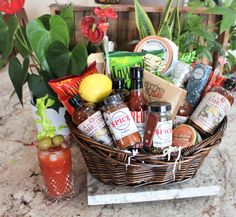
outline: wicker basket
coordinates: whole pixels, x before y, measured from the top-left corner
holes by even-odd
[[[224,119],[216,131],[215,134],[205,140],[197,145],[182,150],[181,160],[176,163],[176,159],[174,156],[169,162],[167,159],[163,159],[163,156],[157,155],[138,155],[134,157],[129,154],[116,149],[113,149],[105,145],[99,143],[86,136],[82,135],[73,124],[68,114],[66,116],[66,120],[72,134],[77,143],[78,143],[83,155],[90,172],[99,180],[107,184],[114,184],[122,186],[134,186],[134,187],[151,185],[154,186],[159,186],[182,181],[192,178],[195,174],[210,150],[220,143],[227,125],[227,118]]]

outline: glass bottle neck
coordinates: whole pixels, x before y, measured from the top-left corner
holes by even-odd
[[[131,91],[135,90],[139,90],[143,88],[143,84],[142,80],[132,80],[131,85]]]

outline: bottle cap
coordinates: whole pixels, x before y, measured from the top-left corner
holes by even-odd
[[[141,67],[131,67],[130,72],[130,76],[132,80],[135,79],[142,79],[143,77],[143,68]]]
[[[227,78],[224,82],[223,87],[229,91],[232,91],[236,86],[236,82],[232,79]]]
[[[76,95],[74,96],[68,101],[70,105],[76,109],[81,107],[83,104],[83,103],[79,97],[79,95]]]
[[[116,78],[112,80],[113,82],[112,81],[113,89],[119,90],[117,89],[123,89],[124,85],[124,79],[122,78]]]
[[[108,97],[105,98],[103,102],[104,106],[110,106],[108,105],[114,104],[118,102],[123,102],[122,98],[120,94],[115,94],[113,95],[112,95]]]
[[[151,112],[166,112],[171,110],[171,104],[167,102],[152,102],[148,104],[148,111]]]

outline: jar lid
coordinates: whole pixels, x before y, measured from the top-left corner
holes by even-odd
[[[236,82],[232,79],[227,78],[224,82],[223,87],[229,91],[232,91],[236,86]]]
[[[131,67],[130,70],[130,76],[132,80],[135,79],[142,79],[143,77],[143,68],[141,67]]]
[[[80,99],[79,95],[76,95],[74,96],[68,101],[70,105],[76,109],[81,107],[83,105],[83,101]]]
[[[103,102],[104,106],[108,106],[112,104],[114,104],[118,102],[123,102],[122,98],[120,94],[116,94],[109,96],[105,98]]]
[[[151,112],[166,112],[171,110],[171,104],[167,102],[163,102],[159,101],[160,102],[152,102],[148,104],[148,111]]]
[[[116,78],[112,80],[113,89],[122,89],[124,86],[124,79],[122,78]]]

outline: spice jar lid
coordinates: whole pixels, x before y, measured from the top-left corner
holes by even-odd
[[[76,95],[74,96],[68,101],[70,105],[77,109],[78,108],[80,108],[83,104],[83,103],[80,98],[79,95]]]
[[[151,112],[166,112],[171,110],[171,104],[167,102],[152,102],[148,104],[148,111]]]
[[[124,79],[122,78],[116,78],[112,80],[113,82],[112,81],[113,89],[122,89],[124,86]]]
[[[120,94],[115,94],[110,96],[106,98],[105,98],[103,102],[104,106],[108,106],[112,104],[114,104],[118,102],[123,102],[122,98]]]
[[[131,67],[130,70],[130,76],[132,80],[135,79],[142,79],[143,77],[143,68],[141,67]]]

